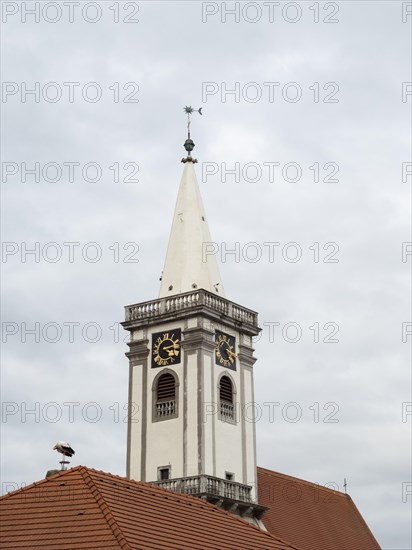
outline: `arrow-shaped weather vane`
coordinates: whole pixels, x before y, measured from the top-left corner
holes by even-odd
[[[184,111],[187,115],[188,119],[187,124],[188,136],[185,142],[184,146],[188,154],[188,156],[182,159],[182,162],[192,162],[196,164],[197,160],[191,157],[191,152],[195,145],[190,135],[191,115],[196,112],[202,115],[202,108],[194,109],[190,106],[185,106]]]
[[[198,112],[201,116],[202,114],[202,108],[197,109],[197,110],[192,108],[191,106],[185,106],[184,108],[184,112],[187,113],[188,119],[187,125],[188,133],[188,139],[190,139],[190,127],[191,121],[190,117],[194,112]]]

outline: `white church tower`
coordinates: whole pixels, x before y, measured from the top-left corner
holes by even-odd
[[[266,509],[257,503],[256,494],[257,471],[256,460],[255,423],[251,421],[250,404],[254,402],[252,337],[259,333],[257,313],[226,299],[215,256],[204,254],[206,244],[212,242],[195,172],[196,159],[191,156],[194,144],[190,137],[190,117],[194,109],[185,107],[188,114],[188,138],[184,144],[188,156],[182,160],[184,165],[162,278],[159,299],[126,306],[124,328],[130,332],[129,353],[129,413],[127,455],[127,475],[132,479],[155,483],[169,489],[199,496],[253,521],[258,521]]]

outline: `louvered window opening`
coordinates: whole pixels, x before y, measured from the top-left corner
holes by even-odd
[[[174,376],[168,373],[161,376],[158,381],[157,388],[156,411],[157,417],[164,417],[174,415],[176,412],[176,385]]]
[[[233,389],[231,380],[227,376],[223,376],[220,381],[220,414],[222,419],[227,420],[234,420],[234,412],[233,393]]]

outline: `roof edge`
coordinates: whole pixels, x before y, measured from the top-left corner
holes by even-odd
[[[127,550],[133,550],[116,521],[107,503],[92,478],[87,467],[82,466],[79,467],[79,471],[84,481],[90,490],[98,505],[102,512],[104,517],[114,536],[122,549]]]
[[[358,518],[367,530],[374,541],[376,542],[377,548],[382,548],[373,534],[367,523],[360,512],[355,503],[353,499],[347,494],[346,496],[348,497],[355,512],[357,514]]]

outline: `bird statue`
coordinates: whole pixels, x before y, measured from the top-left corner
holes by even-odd
[[[65,457],[72,457],[75,453],[75,452],[72,448],[69,443],[63,441],[59,441],[54,445],[53,450],[57,451],[63,455],[63,459],[60,461],[61,467],[62,472],[63,471],[67,468],[64,467],[71,462],[65,460]]]
[[[72,457],[75,453],[75,452],[67,442],[61,441],[59,441],[54,445],[53,450],[57,450],[57,451],[65,456],[70,457]]]

